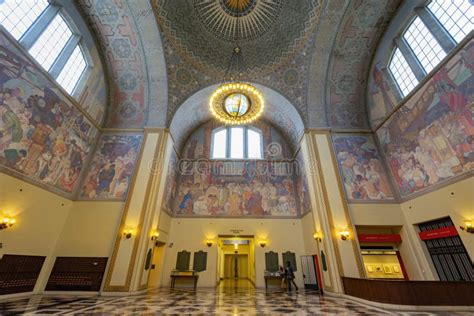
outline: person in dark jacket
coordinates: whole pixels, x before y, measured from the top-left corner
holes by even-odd
[[[289,261],[287,261],[286,264],[285,274],[287,283],[288,285],[288,291],[290,291],[292,290],[291,285],[292,283],[294,285],[296,290],[298,290],[298,288],[294,280],[295,276],[294,277],[294,272]]]

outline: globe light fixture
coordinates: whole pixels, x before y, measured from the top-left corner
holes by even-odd
[[[257,119],[262,113],[264,109],[264,100],[260,92],[252,85],[246,82],[242,78],[244,71],[242,50],[238,43],[239,27],[239,20],[237,15],[236,26],[234,30],[234,36],[236,43],[233,49],[229,64],[224,77],[223,82],[212,94],[209,100],[209,105],[210,111],[214,117],[223,123],[233,125],[240,125],[249,123]]]

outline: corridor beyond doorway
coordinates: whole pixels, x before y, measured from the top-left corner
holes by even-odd
[[[226,287],[234,288],[238,287],[245,288],[253,288],[255,283],[255,244],[253,236],[219,236],[218,251],[218,273],[219,287]]]

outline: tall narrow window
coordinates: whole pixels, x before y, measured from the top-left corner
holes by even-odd
[[[44,69],[49,70],[52,65],[59,55],[72,35],[72,32],[63,18],[59,13],[52,21],[34,44],[29,51],[32,56],[42,65]]]
[[[403,96],[405,96],[410,93],[410,91],[419,83],[410,67],[398,47],[395,51],[389,66],[390,71],[392,74]]]
[[[241,126],[239,127],[228,127],[215,129],[212,134],[211,158],[216,159],[263,159],[262,140],[262,134],[260,130],[253,127]]]
[[[86,62],[83,55],[79,45],[77,45],[61,72],[56,80],[69,94],[73,94],[72,93],[82,74],[86,68]]]
[[[240,159],[244,158],[244,129],[241,127],[233,127],[235,128],[231,128],[231,132],[230,151],[230,158],[236,159]]]
[[[216,131],[213,133],[212,146],[212,153],[211,157],[214,158],[226,158],[227,146],[227,129],[223,129]]]
[[[49,4],[47,0],[24,1],[18,0],[5,0],[0,2],[0,22],[5,29],[18,41],[48,6]]]
[[[247,132],[247,148],[248,158],[255,159],[261,159],[262,157],[262,140],[261,133],[258,132],[252,129],[248,129]]]
[[[468,0],[433,0],[428,6],[428,8],[439,21],[457,43],[461,42],[468,33],[474,29],[474,24],[473,20],[474,12],[474,4]]]
[[[404,35],[404,37],[408,44],[427,73],[428,73],[446,56],[445,52],[429,30],[419,17],[417,17],[408,28]]]

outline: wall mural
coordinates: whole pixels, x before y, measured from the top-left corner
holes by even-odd
[[[308,180],[307,175],[305,168],[305,163],[301,148],[296,157],[294,166],[295,170],[295,177],[296,197],[298,198],[301,215],[304,215],[308,213],[312,210],[311,202],[309,194]]]
[[[171,215],[172,213],[172,209],[175,198],[177,187],[177,178],[178,172],[177,167],[178,159],[174,147],[171,151],[171,154],[169,163],[168,170],[165,182],[165,186],[166,190],[165,189],[164,196],[162,206],[163,210],[167,213]]]
[[[394,196],[387,176],[379,155],[377,148],[371,135],[365,135],[361,134],[353,135],[341,134],[332,136],[337,161],[347,197],[349,201],[362,200],[393,200]]]
[[[14,46],[4,34],[0,32],[0,164],[22,175],[27,179],[46,185],[69,195],[73,192],[85,160],[96,137],[97,131],[94,127],[56,87],[43,75],[43,71],[37,68]]]
[[[100,125],[104,121],[105,112],[107,104],[107,92],[103,69],[100,65],[100,60],[96,60],[94,63],[95,67],[93,67],[88,80],[80,95],[79,102],[82,108],[94,119],[96,123]]]
[[[293,162],[245,161],[191,161],[181,160],[179,168],[181,172],[176,201],[173,211],[174,215],[221,216],[289,216],[294,217],[298,215],[295,197],[293,177]]]
[[[422,191],[430,186],[441,183],[472,170],[474,165],[474,126],[473,121],[474,99],[473,95],[474,89],[474,41],[471,41],[455,55],[427,82],[376,132],[387,159],[388,163],[402,196],[406,197],[413,193]]]
[[[398,98],[394,86],[390,84],[390,80],[382,69],[380,63],[376,63],[372,68],[368,84],[368,107],[371,125],[374,128],[383,121],[386,117],[398,104],[400,100]]]
[[[92,161],[87,175],[83,183],[80,197],[87,199],[125,199],[138,154],[139,154],[142,135],[103,134]]]

